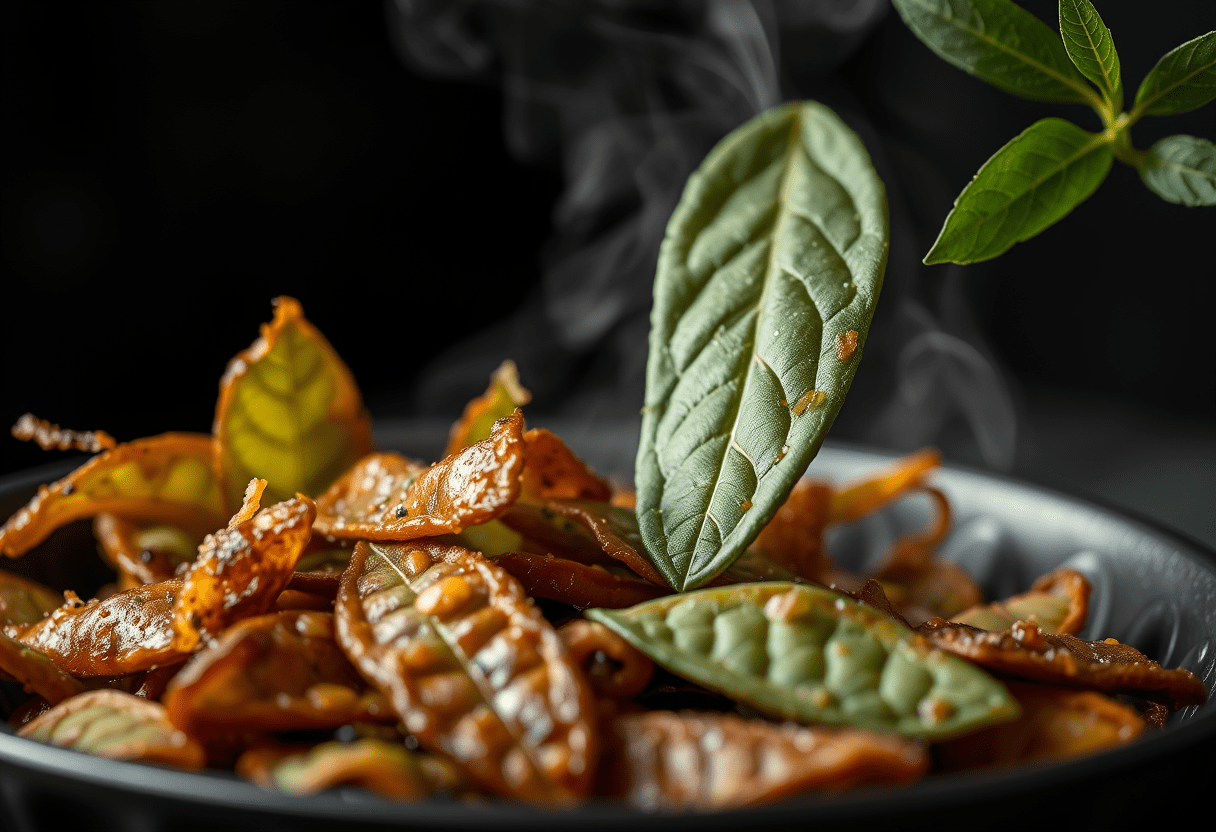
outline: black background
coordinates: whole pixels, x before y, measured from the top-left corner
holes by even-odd
[[[556,240],[551,215],[567,181],[558,147],[513,156],[504,137],[503,60],[493,58],[474,78],[437,77],[418,70],[395,51],[381,2],[7,3],[3,9],[2,190],[0,329],[0,422],[10,424],[26,410],[71,428],[103,428],[123,440],[170,430],[209,431],[218,380],[228,359],[253,341],[277,294],[294,295],[351,366],[375,418],[452,417],[482,383],[462,380],[443,395],[418,394],[423,376],[443,373],[442,355],[533,300]],[[1054,475],[1043,463],[1071,436],[1118,424],[1063,480],[1085,486],[1086,467],[1165,435],[1193,437],[1207,454],[1216,444],[1215,212],[1164,203],[1119,162],[1098,192],[1057,226],[993,261],[963,268],[919,266],[957,194],[987,157],[1038,118],[1056,114],[1097,130],[1097,117],[1084,108],[1020,100],[969,77],[930,54],[891,11],[824,66],[814,32],[782,31],[782,97],[819,97],[839,108],[867,139],[892,198],[892,261],[866,359],[833,437],[899,446],[871,417],[893,376],[878,333],[897,331],[898,297],[909,295],[983,351],[1009,387],[1022,422],[1015,473]],[[1128,99],[1160,54],[1216,26],[1216,7],[1207,0],[1170,0],[1160,4],[1097,2],[1119,46]],[[590,370],[612,362],[593,345],[558,361],[552,378],[534,378],[538,412],[562,412],[565,393],[599,383]],[[1216,137],[1216,105],[1186,115],[1141,121],[1132,135],[1140,148],[1171,132]],[[618,3],[587,5],[635,26],[675,29],[698,14],[696,4],[662,4],[640,11]],[[513,25],[536,27],[550,14],[578,18],[571,4],[466,3],[474,22],[515,14]],[[0,472],[23,468],[51,457],[37,448],[0,438]],[[951,444],[949,422],[903,441],[937,441],[952,458],[984,464],[966,442]],[[618,382],[619,412],[636,415],[642,396],[635,379]],[[1054,26],[1055,2],[1022,4]],[[486,372],[504,356],[490,350],[481,360]]]

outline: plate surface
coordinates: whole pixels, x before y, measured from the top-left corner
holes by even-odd
[[[473,806],[443,801],[399,805],[350,789],[304,798],[263,791],[225,772],[189,773],[100,759],[19,739],[4,725],[0,738],[0,827],[17,832],[50,828],[63,816],[94,829],[148,830],[445,828],[616,829],[736,828],[740,823],[785,827],[838,821],[857,827],[941,828],[947,825],[1044,823],[1097,829],[1158,821],[1183,807],[1195,807],[1211,818],[1209,785],[1216,780],[1216,700],[1172,714],[1165,730],[1112,752],[1060,764],[930,778],[904,789],[850,793],[836,798],[802,797],[746,811],[711,815],[646,815],[604,803],[591,803],[573,812],[549,812],[502,803]],[[988,474],[945,467],[932,480],[948,494],[955,512],[955,527],[941,553],[974,574],[991,598],[1026,589],[1035,577],[1065,563],[1085,573],[1095,584],[1085,638],[1113,637],[1137,647],[1167,667],[1184,666],[1201,676],[1211,691],[1216,673],[1216,553],[1152,524],[1088,502]],[[94,551],[87,523],[62,529],[34,553],[2,565],[58,588],[92,588],[108,578]],[[852,527],[834,530],[828,540],[835,557],[846,567],[861,568],[899,532],[926,524],[929,504],[911,498]],[[826,444],[808,475],[844,482],[871,473],[894,459],[891,454]],[[38,484],[56,478],[72,467],[65,463],[0,479],[0,512],[5,518],[31,495]],[[613,461],[581,448],[592,463],[614,471]],[[391,436],[380,437],[384,446],[401,446]]]

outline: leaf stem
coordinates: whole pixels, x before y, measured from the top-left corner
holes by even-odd
[[[1131,115],[1125,112],[1108,124],[1105,134],[1111,145],[1113,155],[1121,161],[1140,171],[1147,162],[1149,155],[1148,151],[1135,149],[1131,141],[1130,128],[1136,119]]]

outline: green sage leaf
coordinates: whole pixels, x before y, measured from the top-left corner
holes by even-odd
[[[1142,179],[1151,190],[1167,201],[1188,206],[1216,205],[1216,144],[1206,139],[1185,135],[1174,135],[1159,140],[1148,150],[1148,159],[1140,171]]]
[[[993,258],[1057,222],[1093,193],[1108,173],[1114,155],[1105,135],[1089,133],[1063,119],[1049,118],[1038,121],[992,156],[958,197],[935,244],[923,261],[927,264],[948,262],[969,263]]]
[[[1062,39],[1068,55],[1079,70],[1103,92],[1109,102],[1114,113],[1122,111],[1123,90],[1120,61],[1110,32],[1090,0],[1059,0],[1059,22]]]
[[[666,669],[770,715],[802,722],[852,726],[923,738],[942,738],[1015,717],[1019,708],[1004,686],[970,663],[929,647],[903,624],[880,611],[821,587],[774,582],[741,584],[664,597],[623,610],[589,609],[586,616],[607,625]]]
[[[812,101],[785,105],[758,116],[723,139],[691,177],[668,225],[657,268],[641,438],[636,468],[637,514],[642,540],[660,574],[677,590],[697,587],[721,572],[742,552],[784,500],[817,451],[851,383],[881,285],[889,245],[885,191],[859,138],[828,108]]]
[[[1037,100],[1093,104],[1097,97],[1073,64],[1057,34],[1041,20],[1008,0],[893,0],[894,6],[913,33],[940,57],[959,68],[1009,93]]]
[[[1177,47],[1162,57],[1142,82],[1135,100],[1133,115],[1169,115],[1193,110],[1211,101],[1216,95],[1216,31],[1212,31]]]

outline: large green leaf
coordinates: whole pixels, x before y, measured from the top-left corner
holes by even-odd
[[[968,73],[1012,94],[1039,100],[1094,104],[1097,97],[1070,60],[1059,36],[1038,18],[1007,0],[893,0],[894,6],[913,33],[943,59]]]
[[[915,737],[942,738],[1015,717],[1019,708],[1003,685],[969,662],[933,649],[893,617],[822,587],[777,582],[739,584],[661,598],[623,610],[589,609],[586,616],[607,625],[666,669],[770,715],[802,722],[854,726]]]
[[[1081,72],[1104,92],[1114,114],[1122,110],[1123,87],[1120,61],[1110,32],[1090,0],[1059,0],[1059,22],[1062,39],[1069,57]]]
[[[774,513],[816,453],[851,383],[879,292],[889,246],[885,191],[860,140],[831,110],[815,102],[791,103],[763,114],[725,137],[691,177],[667,228],[657,267],[641,439],[636,469],[638,521],[643,541],[662,576],[677,590],[702,585],[731,564]]]
[[[967,263],[993,258],[1058,221],[1094,192],[1107,175],[1113,159],[1108,139],[1102,134],[1092,134],[1063,119],[1049,118],[1037,122],[998,151],[982,168],[959,196],[935,244],[923,262],[928,264],[948,262]]]
[[[1150,148],[1147,162],[1140,170],[1142,179],[1150,189],[1167,201],[1189,206],[1216,205],[1216,145],[1206,139],[1185,135],[1176,135],[1162,138]]]
[[[1164,115],[1180,113],[1195,109],[1216,98],[1216,31],[1212,31],[1179,46],[1162,57],[1142,82],[1136,97],[1133,114]]]

